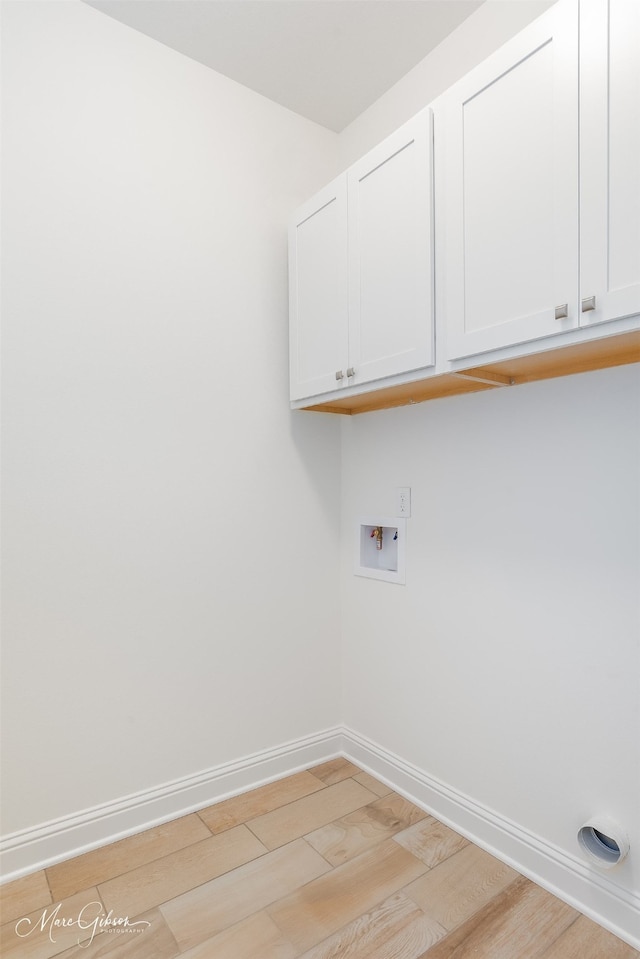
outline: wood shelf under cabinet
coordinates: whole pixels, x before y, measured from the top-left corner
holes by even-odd
[[[307,410],[349,415],[414,404],[437,398],[500,388],[506,388],[524,383],[640,362],[640,330],[626,333],[481,366],[475,366],[452,373],[448,373],[406,384],[384,388],[353,396],[303,407]]]

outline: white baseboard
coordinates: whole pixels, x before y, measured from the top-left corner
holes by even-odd
[[[2,884],[160,824],[338,756],[343,755],[446,824],[638,949],[640,949],[640,898],[580,860],[466,796],[351,729],[339,726],[233,762],[65,817],[1,838],[0,843],[2,862]]]
[[[344,728],[344,755],[356,764],[435,817],[615,934],[635,948],[640,950],[640,898],[588,865],[577,856],[573,856],[434,778],[353,730]]]
[[[7,882],[213,804],[222,800],[307,768],[343,753],[342,727],[335,727],[238,760],[107,803],[18,832],[0,838],[1,883]]]

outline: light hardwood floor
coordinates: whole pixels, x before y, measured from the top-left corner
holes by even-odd
[[[0,887],[2,957],[6,959],[176,959],[511,959],[640,959],[640,953],[475,846],[344,759],[335,760]],[[105,917],[140,923],[128,926],[105,926]]]

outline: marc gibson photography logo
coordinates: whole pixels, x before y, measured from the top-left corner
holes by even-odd
[[[48,938],[53,943],[57,942],[54,935],[59,930],[77,927],[79,935],[77,941],[79,946],[85,948],[89,947],[98,933],[142,933],[151,923],[145,920],[131,921],[128,916],[120,917],[113,916],[113,909],[106,913],[101,902],[95,901],[85,905],[75,917],[60,916],[61,904],[50,910],[45,909],[37,920],[27,917],[19,919],[15,926],[15,933],[21,938],[27,938],[39,932],[48,934]]]

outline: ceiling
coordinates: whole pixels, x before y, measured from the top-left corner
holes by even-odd
[[[89,5],[329,129],[339,132],[410,70],[479,6],[483,0],[85,0]]]

